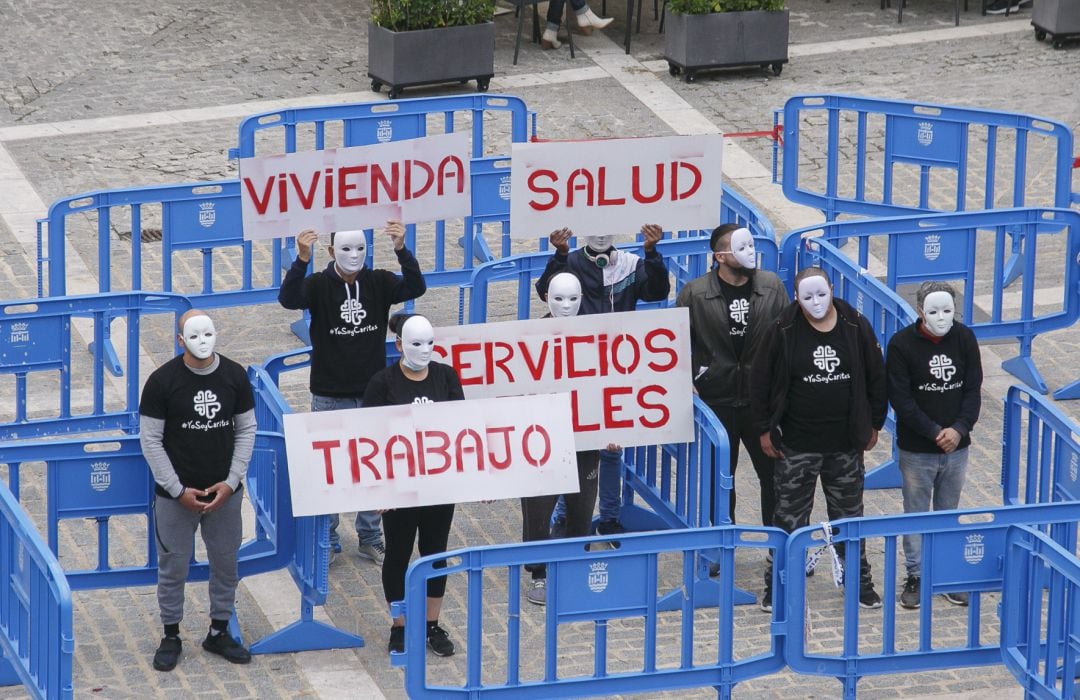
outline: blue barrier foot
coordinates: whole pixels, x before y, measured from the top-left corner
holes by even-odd
[[[290,328],[295,335],[306,345],[310,345],[310,335],[308,326],[308,322],[306,318],[301,318],[291,324],[290,323]]]
[[[626,530],[632,532],[643,532],[672,529],[670,525],[656,513],[635,504],[625,504],[621,507],[619,520]]]
[[[1055,400],[1070,400],[1080,398],[1080,379],[1073,382],[1060,388],[1052,395]]]
[[[864,489],[875,489],[898,488],[902,487],[902,476],[898,468],[898,464],[895,460],[892,460],[866,473],[864,481]]]
[[[251,645],[250,652],[254,654],[283,653],[305,651],[364,647],[364,641],[361,636],[347,633],[332,626],[315,620],[299,620]]]
[[[103,343],[102,351],[103,357],[103,363],[105,370],[116,377],[123,377],[123,370],[116,351],[111,339],[106,338]],[[93,342],[89,342],[87,346],[88,352],[93,355],[95,346]]]
[[[709,578],[701,578],[695,580],[693,588],[693,599],[695,608],[716,607],[720,604],[720,582]],[[681,610],[684,596],[683,590],[679,588],[660,598],[657,602],[657,611],[665,612]],[[754,604],[758,601],[755,595],[743,589],[736,587],[734,590],[733,601],[735,605],[747,605]]]
[[[1039,393],[1046,395],[1048,392],[1048,388],[1030,357],[1018,356],[1002,363],[1001,367]]]
[[[21,685],[23,682],[11,663],[7,658],[0,658],[0,686],[6,686]]]

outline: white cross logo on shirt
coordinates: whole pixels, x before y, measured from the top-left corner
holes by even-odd
[[[814,363],[818,368],[827,373],[831,373],[839,366],[840,361],[834,349],[828,345],[823,345],[817,347],[813,354]]]
[[[947,383],[957,371],[951,359],[947,355],[939,354],[932,357],[929,363],[930,372],[935,377]]]
[[[367,313],[358,299],[347,299],[340,308],[340,319],[355,326],[360,325],[366,317]]]
[[[216,396],[211,390],[206,389],[198,392],[194,398],[194,409],[197,414],[204,417],[208,420],[213,420],[217,413],[222,408]]]
[[[745,325],[747,321],[746,318],[750,308],[748,300],[744,299],[736,299],[731,302],[729,309],[732,322],[742,325]]]

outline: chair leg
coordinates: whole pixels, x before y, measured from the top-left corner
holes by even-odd
[[[659,4],[658,0],[654,0],[654,21],[657,21],[659,18]]]
[[[638,0],[637,7],[637,11],[636,32],[640,34],[641,28],[642,4],[642,0]]]
[[[532,25],[533,43],[539,44],[541,41],[540,19],[537,4],[533,4],[532,7],[533,21]]]
[[[574,33],[571,21],[576,21],[571,5],[568,1],[565,5],[565,18],[564,22],[566,29],[570,51],[571,59],[575,58]]]
[[[521,35],[523,30],[524,14],[520,11],[522,7],[518,6],[517,23],[517,27],[514,50],[513,65],[517,64],[519,53]]]
[[[631,35],[631,29],[633,22],[634,0],[627,0],[627,14],[624,46],[625,44],[625,53],[630,55]]]
[[[955,0],[955,26],[959,26],[960,14],[960,0]]]
[[[898,5],[898,24],[902,22],[903,11],[906,4],[906,0],[899,0]]]
[[[661,8],[659,28],[659,33],[664,33],[664,22],[666,14],[666,10],[667,0],[663,0]]]

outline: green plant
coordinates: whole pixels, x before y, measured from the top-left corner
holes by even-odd
[[[668,9],[672,12],[680,14],[704,14],[725,12],[748,11],[758,10],[765,11],[778,11],[784,9],[784,0],[669,0]]]
[[[372,20],[374,24],[393,31],[405,31],[476,24],[490,21],[494,13],[494,0],[372,0]]]

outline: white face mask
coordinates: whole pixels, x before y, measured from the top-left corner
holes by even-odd
[[[208,316],[199,315],[188,318],[184,324],[182,334],[182,341],[185,348],[191,355],[200,360],[208,359],[213,355],[216,342],[216,332],[213,322]]]
[[[402,354],[402,362],[409,370],[420,371],[427,367],[431,360],[434,344],[434,334],[433,327],[427,319],[421,316],[413,316],[406,321],[402,328],[400,339]]]
[[[749,230],[745,228],[740,228],[731,233],[729,241],[731,253],[738,263],[744,268],[751,270],[755,269],[757,263],[756,252],[753,239]]]
[[[367,242],[363,231],[357,230],[341,231],[335,233],[333,247],[333,255],[336,265],[344,272],[350,275],[358,273],[363,267],[366,257]]]
[[[942,291],[936,291],[927,295],[924,300],[923,307],[920,314],[924,326],[928,332],[936,337],[942,337],[948,333],[954,323],[955,309],[953,297],[949,293]]]
[[[813,275],[802,280],[799,284],[797,292],[797,301],[808,316],[816,320],[824,319],[832,306],[832,295],[829,282],[819,275]]]
[[[613,246],[614,235],[601,235],[599,236],[589,236],[583,237],[585,244],[595,252],[604,252]]]
[[[577,315],[580,305],[582,292],[580,283],[577,277],[570,273],[559,273],[553,277],[549,285],[547,296],[549,309],[553,317],[569,317]]]

